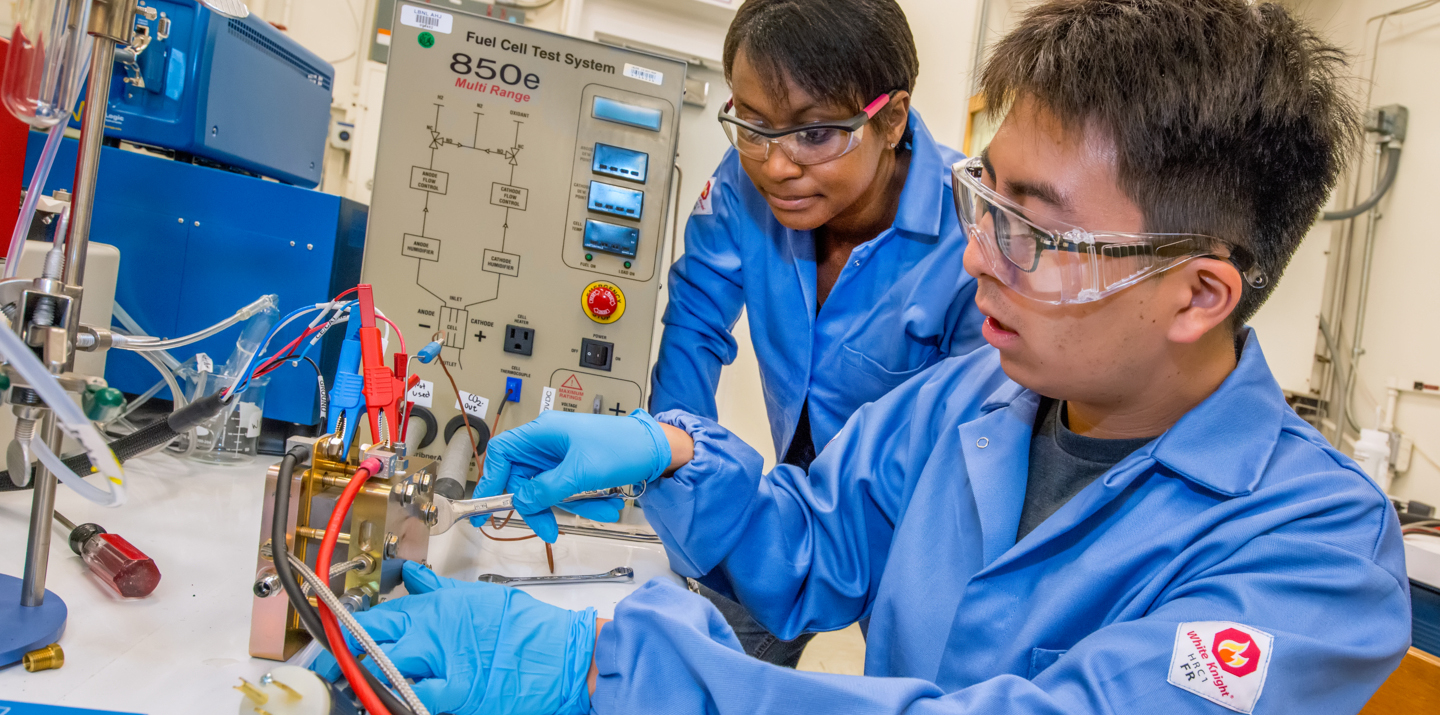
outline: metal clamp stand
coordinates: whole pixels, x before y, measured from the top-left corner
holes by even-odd
[[[78,339],[83,277],[116,46],[130,44],[137,11],[136,0],[92,0],[88,33],[96,38],[91,59],[74,187],[70,226],[62,272],[57,260],[48,260],[43,275],[33,281],[9,281],[0,288],[0,302],[12,304],[8,298],[21,283],[28,284],[13,302],[12,326],[67,389],[83,389],[86,381],[73,374],[74,350],[104,348],[101,342]],[[42,465],[36,471],[23,581],[0,573],[0,667],[20,660],[27,653],[56,642],[63,632],[68,612],[61,598],[45,589],[57,479]],[[12,397],[19,420],[41,425],[41,435],[53,452],[59,453],[63,436],[52,413],[11,369],[6,370],[13,384]]]

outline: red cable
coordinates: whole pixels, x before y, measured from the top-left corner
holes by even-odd
[[[358,290],[358,286],[349,289],[341,293],[334,298],[331,302],[338,302],[342,298],[352,293],[354,293]]]
[[[390,326],[395,332],[400,344],[400,350],[399,352],[408,354],[408,351],[405,346],[403,335],[397,325],[389,319],[383,316],[377,314],[377,318],[390,325]]]
[[[346,644],[337,619],[321,599],[318,604],[318,610],[326,637],[331,646],[331,650],[346,678],[368,712],[374,715],[391,715],[363,677],[358,663]],[[382,468],[378,460],[372,458],[366,461],[358,468],[336,503],[329,520],[316,558],[316,573],[328,575],[335,546],[346,515],[353,501],[372,473],[372,467],[377,470]],[[315,588],[330,588],[328,581],[321,584],[314,584]]]

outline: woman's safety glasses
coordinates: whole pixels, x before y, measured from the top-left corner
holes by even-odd
[[[1268,281],[1245,248],[1217,238],[1195,234],[1133,233],[1094,233],[1024,208],[983,183],[983,163],[977,156],[952,166],[952,180],[957,211],[972,241],[977,241],[997,279],[1024,297],[1051,304],[1085,303],[1099,300],[1148,278],[1198,257],[1212,257],[1231,261],[1253,288],[1263,288]]]
[[[862,112],[847,120],[838,122],[817,122],[779,130],[767,129],[737,118],[733,113],[733,97],[718,114],[718,118],[729,140],[742,155],[755,161],[767,161],[772,145],[778,144],[791,162],[803,166],[821,164],[837,159],[852,151],[860,143],[865,125],[880,111],[888,105],[895,93],[885,93],[864,108]]]

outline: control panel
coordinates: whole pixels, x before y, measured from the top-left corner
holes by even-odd
[[[671,185],[685,75],[683,63],[458,12],[437,4],[396,2],[363,277],[405,333],[413,352],[433,337],[445,341],[441,357],[465,397],[466,412],[491,424],[508,396],[498,429],[517,427],[547,409],[620,415],[645,405],[665,233],[672,200]],[[460,408],[440,365],[411,364],[424,382],[415,392],[444,426],[459,418]],[[422,456],[438,457],[445,447],[438,440],[420,451]]]

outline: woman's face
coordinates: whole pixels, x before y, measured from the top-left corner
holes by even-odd
[[[878,116],[863,128],[859,145],[846,155],[826,163],[806,166],[795,165],[778,145],[772,145],[767,160],[759,161],[740,155],[742,166],[781,224],[793,230],[813,230],[848,212],[865,208],[858,205],[883,196],[883,191],[873,191],[884,158],[891,153],[891,145],[901,140],[905,127],[904,118],[908,112],[908,94],[900,93]],[[787,92],[774,92],[773,82],[757,73],[743,50],[736,56],[731,73],[735,116],[747,122],[768,128],[781,129],[822,121],[844,121],[854,116],[855,112],[810,95],[787,77],[783,79]],[[877,123],[881,118],[889,121],[885,124]]]

